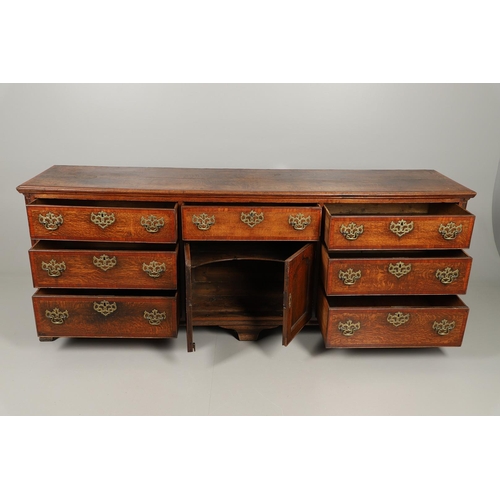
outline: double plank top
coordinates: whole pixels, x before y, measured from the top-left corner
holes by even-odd
[[[239,201],[244,200],[256,202],[276,198],[276,202],[311,200],[326,201],[348,198],[433,200],[466,200],[474,197],[476,193],[434,170],[373,170],[311,169],[243,169],[209,168],[133,167],[112,167],[55,165],[18,187],[18,191],[24,194],[35,194],[44,197],[62,195],[66,197],[73,195],[79,198],[97,194],[122,198],[133,195],[152,199],[194,201],[209,200]]]

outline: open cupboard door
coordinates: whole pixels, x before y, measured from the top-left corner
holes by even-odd
[[[283,345],[287,346],[311,318],[312,310],[312,275],[314,251],[314,244],[310,243],[303,246],[294,254],[285,261],[283,307],[284,311],[283,326]]]

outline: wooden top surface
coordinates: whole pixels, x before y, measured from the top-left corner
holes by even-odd
[[[433,170],[366,170],[262,169],[228,169],[194,168],[70,166],[56,165],[17,187],[18,191],[25,194],[58,195],[74,195],[97,194],[119,196],[137,195],[161,199],[198,200],[230,199],[256,201],[260,198],[278,197],[278,201],[309,199],[315,198],[324,200],[343,198],[404,198],[421,199],[446,198],[469,199],[475,196],[475,192]]]

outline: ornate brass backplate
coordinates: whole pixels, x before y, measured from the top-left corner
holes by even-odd
[[[113,224],[116,219],[114,213],[108,213],[105,211],[101,211],[96,214],[92,212],[90,218],[93,223],[97,225],[101,228],[104,229]]]
[[[140,222],[147,232],[152,233],[157,233],[165,225],[163,217],[158,217],[154,215],[150,215],[147,217],[142,216]]]
[[[93,256],[93,265],[104,271],[106,271],[112,268],[117,264],[117,260],[115,256],[111,257],[105,254],[104,254],[99,257]]]
[[[391,221],[390,226],[390,230],[400,238],[405,235],[412,231],[414,228],[414,222],[412,221],[408,222],[403,219],[402,219],[397,222]]]
[[[211,226],[215,224],[215,215],[210,216],[205,213],[203,213],[199,215],[193,215],[192,220],[193,224],[195,224],[199,230],[205,231],[209,230]]]
[[[445,225],[441,224],[438,230],[439,232],[445,240],[453,240],[462,232],[463,228],[462,224],[457,225],[452,221]]]
[[[53,311],[46,310],[45,312],[45,316],[54,324],[58,325],[63,324],[65,320],[69,317],[69,314],[67,310],[62,311],[58,308],[57,307],[52,310]]]
[[[49,211],[46,215],[39,214],[38,220],[47,230],[52,231],[56,230],[63,224],[64,220],[62,215],[57,215]]]
[[[298,230],[300,231],[305,229],[311,222],[311,216],[305,216],[301,213],[296,214],[298,215],[290,215],[288,220],[289,224],[294,228],[292,229]]]
[[[100,302],[94,302],[93,305],[94,310],[98,312],[104,316],[107,316],[117,310],[117,305],[115,301],[111,303],[106,300],[104,300]]]
[[[408,322],[410,318],[410,314],[409,313],[405,314],[401,312],[397,312],[393,314],[389,313],[387,317],[387,321],[391,324],[396,327],[398,327]]]
[[[435,321],[434,322],[432,327],[437,334],[441,336],[444,336],[449,334],[455,327],[455,321],[451,321],[451,322],[445,319],[443,319],[443,320],[439,322]]]
[[[345,239],[352,241],[357,239],[364,231],[364,225],[357,225],[353,222],[351,222],[347,225],[341,224],[339,231],[343,235]]]
[[[342,280],[345,285],[350,285],[348,286],[355,284],[357,280],[361,279],[361,270],[355,271],[351,268],[350,267],[347,271],[339,270],[339,279]]]
[[[449,266],[443,270],[437,270],[435,275],[438,280],[443,284],[449,284],[453,282],[458,279],[459,275],[459,269],[452,270]]]
[[[398,279],[402,277],[411,272],[412,267],[411,263],[407,265],[400,261],[401,262],[399,262],[395,264],[389,264],[388,268],[388,272],[393,275]]]
[[[162,273],[166,271],[166,267],[165,263],[161,263],[154,261],[153,261],[148,264],[144,263],[143,263],[142,267],[143,271],[147,273],[150,277],[155,278],[156,278],[160,277]]]
[[[345,336],[353,336],[356,331],[360,330],[361,325],[359,321],[355,323],[350,319],[346,322],[344,323],[339,321],[338,326],[338,330]]]
[[[66,265],[64,261],[57,263],[54,258],[47,263],[42,261],[42,270],[46,271],[49,276],[53,277],[57,277],[61,275],[66,269]]]
[[[144,317],[151,325],[156,326],[160,325],[162,321],[166,320],[166,313],[164,312],[160,312],[156,309],[154,309],[150,312],[146,311],[144,311]]]
[[[264,214],[262,211],[259,215],[255,210],[251,210],[248,214],[243,213],[242,211],[240,218],[242,222],[246,224],[250,227],[252,228],[263,221],[264,219]]]

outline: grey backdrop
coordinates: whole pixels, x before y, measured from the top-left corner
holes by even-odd
[[[492,227],[493,188],[500,155],[500,86],[472,84],[156,84],[49,84],[35,85],[4,84],[0,86],[1,246],[0,273],[28,273],[28,233],[22,196],[15,191],[16,186],[53,164],[210,167],[399,169],[432,168],[479,192],[468,208],[478,216],[470,254],[474,257],[472,280],[500,280],[500,259],[496,251]],[[500,231],[500,217],[495,219]]]

